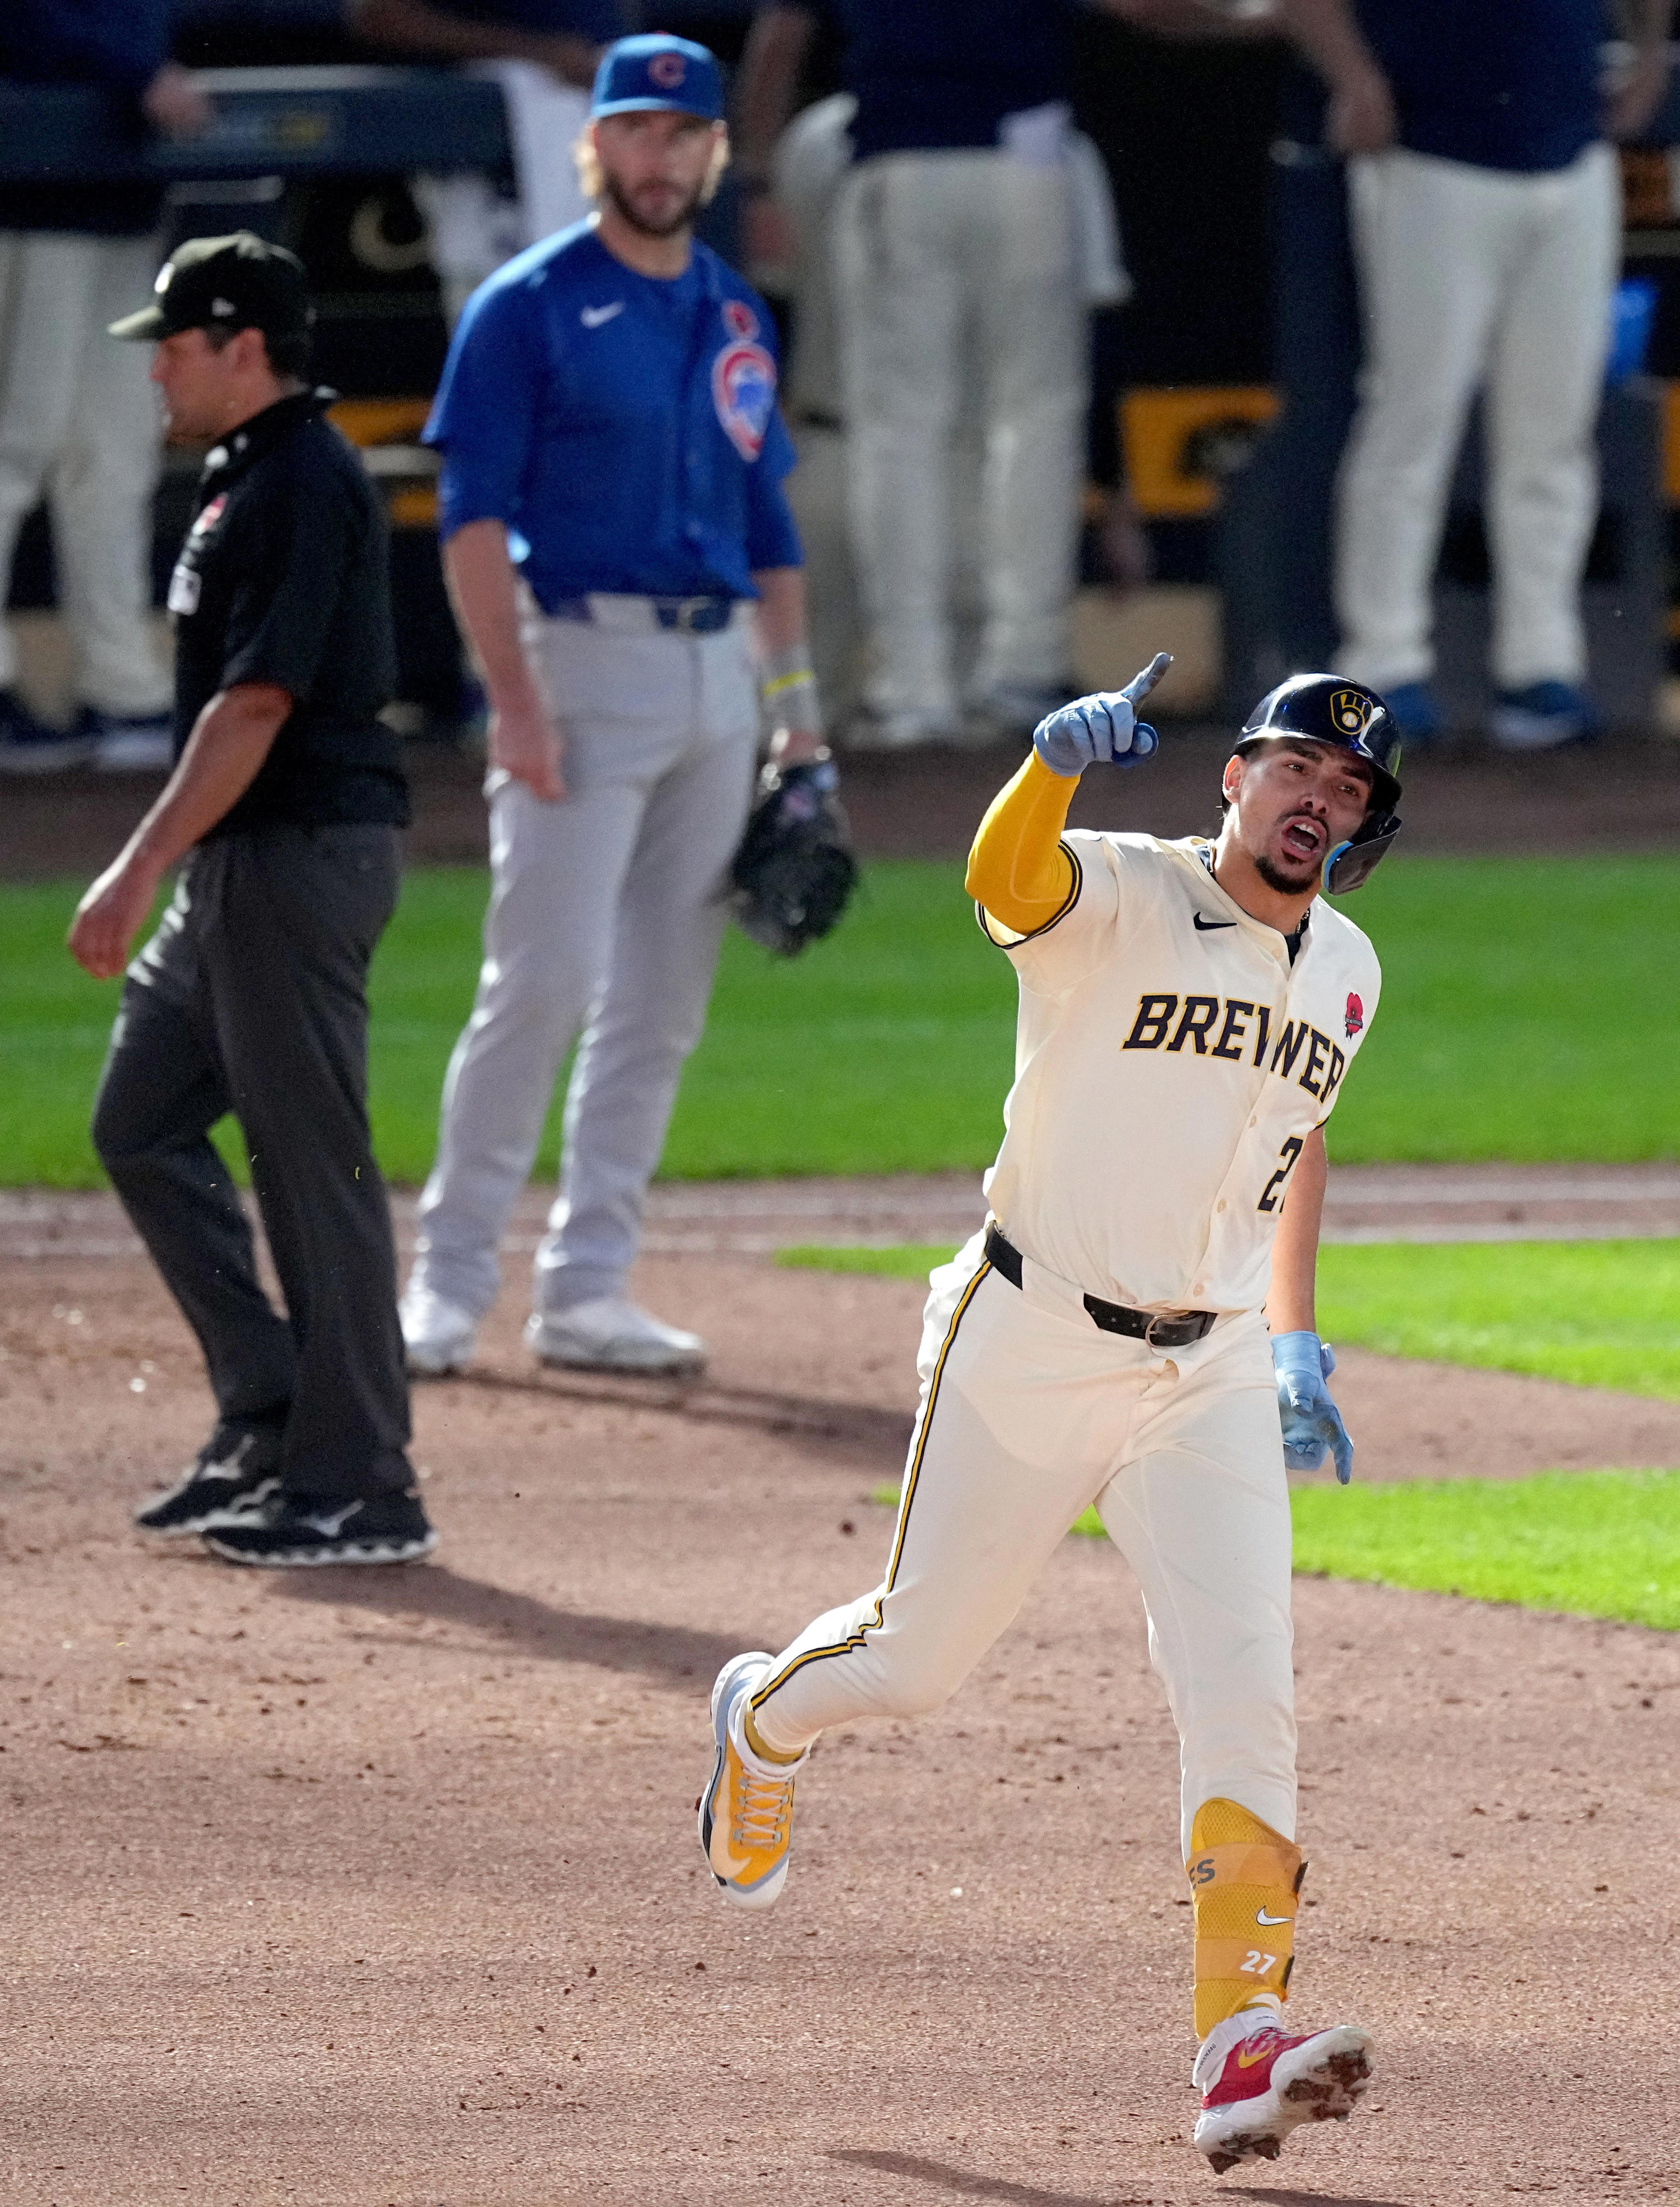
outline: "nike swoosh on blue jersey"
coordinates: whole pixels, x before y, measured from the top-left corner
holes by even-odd
[[[584,307],[580,312],[580,320],[584,327],[593,329],[609,320],[624,310],[625,302],[618,301],[600,308]]]

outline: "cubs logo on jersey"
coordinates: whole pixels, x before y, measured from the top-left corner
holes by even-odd
[[[1372,710],[1372,701],[1359,690],[1341,689],[1332,691],[1330,701],[1330,714],[1336,726],[1349,737],[1356,737],[1363,733]]]
[[[774,408],[777,378],[774,362],[764,347],[745,337],[738,337],[717,355],[712,369],[712,390],[718,421],[743,458],[750,463],[756,460],[762,448]]]

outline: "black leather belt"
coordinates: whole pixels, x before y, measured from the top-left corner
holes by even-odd
[[[717,632],[731,625],[737,601],[728,595],[683,598],[650,596],[642,601],[649,607],[659,629],[683,633],[704,634]],[[586,623],[593,621],[595,615],[588,596],[565,598],[558,602],[549,618]]]
[[[1217,1322],[1218,1313],[1201,1310],[1169,1316],[1121,1306],[1084,1295],[1084,1307],[1096,1325],[1104,1331],[1145,1341],[1151,1348],[1168,1349],[1189,1345],[1204,1338]],[[994,1223],[985,1230],[984,1255],[995,1271],[1019,1291],[1022,1286],[1022,1255]]]

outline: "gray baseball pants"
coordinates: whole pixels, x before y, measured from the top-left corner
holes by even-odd
[[[535,1262],[534,1307],[553,1313],[620,1290],[637,1245],[646,1185],[659,1160],[682,1066],[701,1036],[726,917],[720,894],[750,803],[759,731],[746,602],[727,628],[703,636],[655,629],[645,601],[595,597],[593,623],[526,616],[526,652],[564,742],[565,799],[547,804],[503,774],[489,777],[491,889],[476,1003],[445,1074],[437,1161],[421,1199],[414,1282],[479,1318],[498,1292],[498,1244],[531,1168],[559,1065],[582,1028],[566,1099],[559,1191]]]

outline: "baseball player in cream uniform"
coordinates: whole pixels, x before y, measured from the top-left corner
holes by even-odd
[[[1377,1008],[1380,970],[1368,940],[1319,894],[1358,887],[1396,834],[1398,733],[1375,693],[1330,676],[1294,676],[1256,708],[1223,773],[1224,822],[1217,840],[1062,831],[1083,765],[1147,757],[1157,740],[1133,709],[1169,664],[1163,655],[1122,692],[1079,700],[1039,723],[1031,757],[982,822],[967,870],[982,927],[1015,965],[1020,988],[1016,1067],[984,1230],[931,1278],[920,1357],[921,1402],[885,1577],[866,1595],[818,1618],[780,1654],[744,1654],[723,1668],[713,1693],[715,1767],[701,1803],[701,1840],[722,1892],[746,1906],[772,1903],[785,1881],[794,1781],[823,1731],[871,1715],[904,1717],[942,1704],[1004,1630],[1073,1520],[1093,1503],[1141,1586],[1151,1648],[1181,1735],[1182,1842],[1195,1914],[1196,2144],[1216,2170],[1276,2153],[1296,2123],[1348,2114],[1372,2072],[1369,2039],[1346,2025],[1297,2037],[1283,2028],[1299,1888],[1287,1465],[1351,1472],[1352,1446],[1324,1383],[1333,1361],[1314,1330],[1313,1276],[1326,1166],[1323,1131]]]

